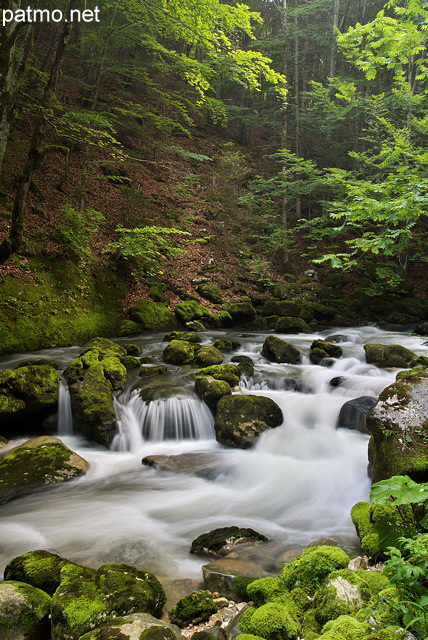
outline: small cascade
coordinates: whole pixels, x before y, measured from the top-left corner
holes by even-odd
[[[139,390],[134,390],[127,396],[116,401],[116,412],[118,416],[119,432],[112,443],[112,449],[117,451],[138,450],[147,440],[152,442],[194,440],[210,440],[215,438],[214,429],[214,418],[208,407],[195,395],[186,389],[173,390],[173,396],[159,390],[159,395],[146,400],[142,399]]]
[[[73,434],[73,419],[72,414],[70,393],[68,385],[64,378],[61,378],[59,385],[58,404],[58,436],[67,436]]]

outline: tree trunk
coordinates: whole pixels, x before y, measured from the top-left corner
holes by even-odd
[[[337,56],[337,30],[339,23],[339,0],[334,0],[333,13],[332,38],[332,42],[330,56],[330,66],[329,77],[331,78],[335,77],[336,72]]]
[[[46,85],[30,143],[27,160],[19,179],[12,212],[11,228],[9,237],[5,239],[0,247],[0,261],[4,261],[12,254],[19,251],[23,244],[24,221],[26,216],[28,197],[33,174],[40,166],[48,149],[42,147],[46,137],[45,133],[47,124],[45,114],[51,107],[60,69],[68,41],[71,33],[72,23],[66,20],[57,43],[55,54],[48,81]],[[77,8],[80,0],[69,0],[65,15],[70,16],[70,11]]]
[[[287,180],[287,165],[284,163],[282,168],[283,182],[282,208],[281,215],[281,220],[284,237],[283,242],[282,261],[284,267],[288,262],[287,232],[288,230],[288,205]],[[281,24],[281,28],[283,39],[283,73],[286,78],[287,76],[288,67],[287,60],[287,37],[288,31],[287,0],[282,0]],[[287,135],[288,131],[287,112],[284,107],[281,136],[281,148],[286,149],[287,147]]]

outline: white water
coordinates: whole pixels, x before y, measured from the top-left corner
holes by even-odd
[[[59,385],[58,398],[58,436],[68,436],[73,434],[73,421],[71,403],[69,388],[64,378],[61,378]]]
[[[1,507],[0,540],[1,565],[30,549],[45,548],[54,550],[77,562],[97,566],[105,562],[124,562],[153,571],[160,577],[200,577],[201,561],[188,554],[191,543],[196,536],[217,527],[235,525],[252,527],[288,547],[303,546],[320,537],[339,536],[353,543],[355,534],[349,515],[350,508],[357,501],[367,499],[369,486],[366,470],[368,436],[335,427],[341,405],[349,399],[365,395],[375,396],[395,378],[396,371],[380,370],[365,363],[362,345],[367,342],[400,343],[418,353],[424,353],[423,339],[380,330],[373,326],[359,329],[334,330],[314,335],[280,336],[307,351],[314,338],[340,333],[350,338],[341,343],[345,356],[329,368],[310,364],[282,365],[268,363],[260,354],[264,334],[247,337],[227,334],[243,342],[239,353],[251,355],[256,365],[256,376],[247,382],[242,392],[269,396],[281,407],[284,417],[283,425],[265,432],[251,450],[225,449],[214,440],[211,417],[205,406],[187,392],[186,366],[175,373],[177,386],[183,386],[183,393],[166,400],[158,399],[146,405],[135,390],[118,399],[117,406],[121,430],[111,452],[87,442],[75,434],[61,436],[65,443],[89,461],[92,467],[85,477],[25,498],[21,498]],[[143,466],[140,459],[149,455],[174,455],[191,452],[209,452],[216,467],[215,480],[166,472]],[[164,346],[159,339],[140,338],[146,354],[160,354]],[[296,377],[303,392],[287,390],[281,381]],[[330,386],[330,379],[342,376],[343,382],[337,387]],[[145,384],[160,385],[160,378]]]

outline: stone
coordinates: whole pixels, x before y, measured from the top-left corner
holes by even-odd
[[[364,348],[367,363],[375,365],[382,368],[407,368],[412,366],[417,363],[417,356],[410,350],[400,345],[366,344]]]
[[[240,347],[240,343],[238,341],[225,339],[216,339],[213,344],[213,346],[217,348],[219,351],[224,352],[230,352]]]
[[[132,322],[135,326],[133,331],[131,325],[125,328],[130,329],[126,331],[124,326],[122,329],[122,335],[128,335],[134,333],[139,333],[142,331],[159,331],[163,329],[173,329],[179,326],[176,319],[173,314],[165,304],[148,300],[141,300],[133,307],[128,310],[129,320],[126,322]]]
[[[202,342],[202,338],[195,333],[183,331],[174,331],[164,336],[163,341],[166,342],[170,342],[173,340],[182,340],[194,344]]]
[[[89,468],[88,462],[65,446],[58,438],[50,436],[43,436],[29,440],[7,452],[5,456],[0,459],[0,502],[5,502],[22,495],[26,495],[40,488],[62,483],[84,475]]]
[[[321,349],[326,353],[328,357],[339,358],[343,355],[343,351],[341,347],[336,344],[323,340],[314,340],[311,345],[311,349]]]
[[[200,376],[195,379],[195,388],[197,393],[204,402],[213,409],[215,409],[220,399],[225,396],[231,395],[231,386],[224,380],[217,380],[211,376]]]
[[[254,375],[254,362],[249,356],[243,355],[232,356],[231,361],[233,363],[238,363],[239,368],[242,374],[250,377]]]
[[[147,613],[134,613],[116,618],[109,624],[100,626],[84,635],[79,638],[79,640],[111,640],[181,640],[180,629],[175,625],[160,620]]]
[[[3,425],[7,423],[14,423],[34,417],[47,410],[54,411],[58,401],[58,387],[60,378],[55,368],[49,365],[40,364],[31,366],[25,366],[12,370],[6,370],[0,371],[0,420]]]
[[[234,526],[222,527],[200,535],[192,543],[190,553],[203,556],[220,557],[227,554],[238,545],[253,543],[267,542],[269,538],[250,528],[245,528]]]
[[[127,355],[135,357],[139,356],[141,352],[141,347],[136,344],[130,343],[124,345],[124,349],[126,350]]]
[[[187,300],[177,304],[175,310],[175,314],[178,320],[183,324],[193,320],[197,320],[202,321],[203,319],[207,319],[210,315],[210,311],[194,300]]]
[[[337,428],[345,428],[359,431],[363,433],[369,433],[366,423],[367,416],[377,402],[376,398],[369,396],[363,396],[348,401],[341,407],[337,423]]]
[[[206,331],[206,327],[199,321],[198,320],[194,320],[187,323],[186,324],[186,328],[193,332],[202,332]],[[209,317],[210,321],[212,316]]]
[[[279,426],[283,420],[282,411],[274,401],[264,396],[240,395],[233,395],[221,398],[218,403],[214,427],[217,441],[224,445],[246,449],[252,446],[259,435],[267,429]]]
[[[306,548],[299,557],[292,560],[286,565],[279,575],[280,580],[282,580],[286,588],[290,590],[298,586],[304,589],[308,595],[313,595],[320,585],[325,583],[327,576],[333,571],[347,568],[350,560],[349,556],[341,549],[332,546],[324,545]]]
[[[262,312],[262,316],[281,316],[289,318],[298,318],[301,308],[301,304],[298,302],[286,300],[266,300],[263,305]]]
[[[190,624],[197,624],[208,620],[212,614],[216,613],[218,608],[209,592],[204,590],[200,590],[183,597],[168,613],[170,621],[182,628]]]
[[[97,570],[87,567],[80,567],[76,565],[66,565],[61,570],[61,583],[53,595],[51,612],[53,634],[56,640],[76,640],[95,627],[108,623],[119,616],[135,613],[148,613],[156,617],[160,615],[166,600],[165,592],[156,577],[151,573],[137,569],[128,565],[111,563],[102,566]]]
[[[194,355],[194,350],[191,344],[182,340],[172,340],[165,348],[163,351],[163,358],[166,363],[178,365],[187,364],[193,361]]]
[[[232,318],[235,324],[241,324],[251,322],[256,316],[256,311],[252,305],[250,300],[245,300],[238,302],[234,302],[228,305],[226,310]]]
[[[156,365],[154,366],[143,366],[138,373],[139,377],[151,377],[159,375],[163,375],[163,374],[168,372],[168,367],[165,365]]]
[[[4,579],[7,581],[16,581],[26,583],[44,591],[49,595],[53,595],[60,583],[60,572],[63,566],[71,562],[58,555],[45,550],[35,550],[13,559],[6,566],[4,572]]]
[[[147,466],[164,471],[183,474],[214,480],[220,475],[225,473],[225,465],[227,465],[227,458],[223,461],[221,456],[218,452],[214,453],[195,452],[169,456],[163,455],[151,455],[143,458],[142,463]]]
[[[282,363],[299,364],[301,359],[301,353],[297,348],[278,337],[273,335],[269,335],[265,339],[262,350],[262,356],[272,362]]]
[[[369,443],[369,474],[374,482],[396,475],[407,475],[417,482],[428,482],[428,452],[427,448],[428,428],[428,372],[423,368],[417,366],[414,370],[398,372],[395,383],[383,390],[377,403],[367,417],[366,424],[371,436]]]
[[[219,288],[211,282],[203,282],[196,287],[196,291],[203,297],[213,303],[217,304],[222,302],[222,294]]]
[[[197,353],[194,360],[196,365],[203,367],[207,367],[212,365],[221,364],[223,361],[223,356],[221,352],[214,346],[205,346],[200,349]]]
[[[275,324],[275,331],[278,333],[308,333],[311,331],[310,327],[307,322],[303,319],[298,317],[279,317]]]
[[[7,640],[39,640],[50,637],[50,625],[49,616],[51,601],[50,596],[43,591],[25,583],[17,581],[5,581],[0,583],[0,638]]]
[[[231,388],[239,385],[240,373],[239,366],[230,364],[221,364],[219,365],[214,365],[200,369],[189,376],[194,379],[203,376],[210,376],[217,380],[223,380],[227,382]]]

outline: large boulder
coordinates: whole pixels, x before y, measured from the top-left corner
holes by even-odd
[[[300,364],[301,354],[297,348],[278,337],[273,335],[269,335],[265,339],[262,350],[262,356],[272,362],[281,363]]]
[[[367,416],[373,407],[377,403],[377,399],[371,396],[363,396],[345,402],[340,411],[337,424],[337,428],[345,428],[359,431],[363,433],[369,433],[366,424]]]
[[[247,300],[242,300],[238,302],[233,302],[229,304],[226,310],[232,318],[234,323],[239,324],[246,323],[250,322],[255,319],[256,315],[256,311],[253,306],[249,299]]]
[[[94,338],[81,353],[79,357],[66,368],[64,375],[69,385],[73,411],[76,426],[87,438],[105,446],[109,449],[117,429],[117,422],[113,402],[113,391],[123,388],[126,378],[126,368],[121,362],[127,355],[126,349],[105,338]]]
[[[0,421],[3,425],[29,419],[47,410],[55,410],[58,400],[59,375],[53,366],[47,365],[26,366],[11,370],[0,371]]]
[[[13,498],[30,493],[39,488],[65,482],[84,475],[89,468],[88,462],[72,451],[57,438],[49,436],[43,436],[28,441],[21,445],[9,451],[0,461],[0,502],[5,502]]]
[[[396,475],[407,475],[417,482],[428,482],[427,420],[428,410],[428,372],[419,366],[411,371],[404,371],[397,374],[396,381],[385,389],[380,395],[379,400],[368,416],[366,424],[371,436],[369,444],[369,474],[374,482]]]
[[[6,566],[4,572],[4,578],[8,581],[17,581],[26,583],[44,591],[50,595],[53,595],[60,583],[60,572],[63,566],[71,562],[58,555],[45,550],[35,550],[13,559]]]
[[[206,367],[223,363],[223,356],[221,352],[214,346],[205,346],[199,349],[195,357],[195,362],[198,366],[202,367]]]
[[[158,331],[164,329],[172,329],[178,326],[177,321],[172,313],[165,304],[158,302],[153,302],[149,300],[142,300],[128,310],[128,314],[129,320],[123,322],[131,322],[136,326],[128,333],[138,333],[142,331]],[[122,335],[127,333],[122,331]]]
[[[175,625],[164,622],[146,613],[136,613],[116,618],[108,624],[96,628],[81,637],[79,640],[119,640],[181,640],[181,636],[180,629]]]
[[[233,395],[221,398],[217,405],[217,410],[214,428],[217,441],[225,445],[245,449],[251,447],[261,433],[270,428],[279,426],[283,420],[282,410],[272,399],[263,396],[249,395]]]
[[[163,341],[166,342],[170,342],[173,340],[182,340],[193,344],[202,342],[202,338],[198,335],[196,333],[184,331],[174,331],[164,336]]]
[[[411,351],[401,345],[367,344],[364,347],[367,363],[376,365],[376,366],[384,368],[390,367],[395,368],[407,368],[417,364],[417,356]]]
[[[201,376],[196,378],[195,383],[195,388],[197,393],[206,404],[213,409],[215,409],[220,399],[225,396],[231,395],[231,388],[228,382],[224,380],[216,380],[213,376]]]
[[[232,387],[238,386],[241,373],[239,365],[225,364],[220,364],[218,365],[214,365],[200,369],[191,375],[190,377],[196,379],[202,376],[210,376],[217,380],[224,380]]]
[[[193,361],[194,355],[194,348],[190,343],[183,340],[172,340],[165,348],[163,351],[163,360],[167,363],[177,365],[187,364]]]
[[[43,591],[25,583],[14,581],[0,582],[0,637],[5,640],[39,640],[50,637],[50,623],[49,618],[51,598]]]
[[[245,528],[233,526],[215,529],[199,536],[192,542],[191,546],[190,553],[198,555],[214,557],[220,557],[226,555],[237,546],[244,544],[265,542],[269,541],[267,537],[250,528]]]
[[[149,613],[156,617],[160,615],[166,598],[163,588],[154,575],[127,565],[111,563],[102,566],[97,570],[70,564],[63,567],[61,571],[61,582],[52,599],[52,622],[53,634],[56,640],[76,640],[95,627],[105,624],[120,616],[138,612]]]
[[[171,623],[175,624],[182,628],[190,624],[197,624],[209,620],[210,616],[217,612],[218,608],[209,592],[204,590],[199,590],[185,596],[168,612]]]
[[[279,333],[310,333],[310,327],[304,319],[296,317],[290,317],[279,317],[275,324],[275,331]]]

